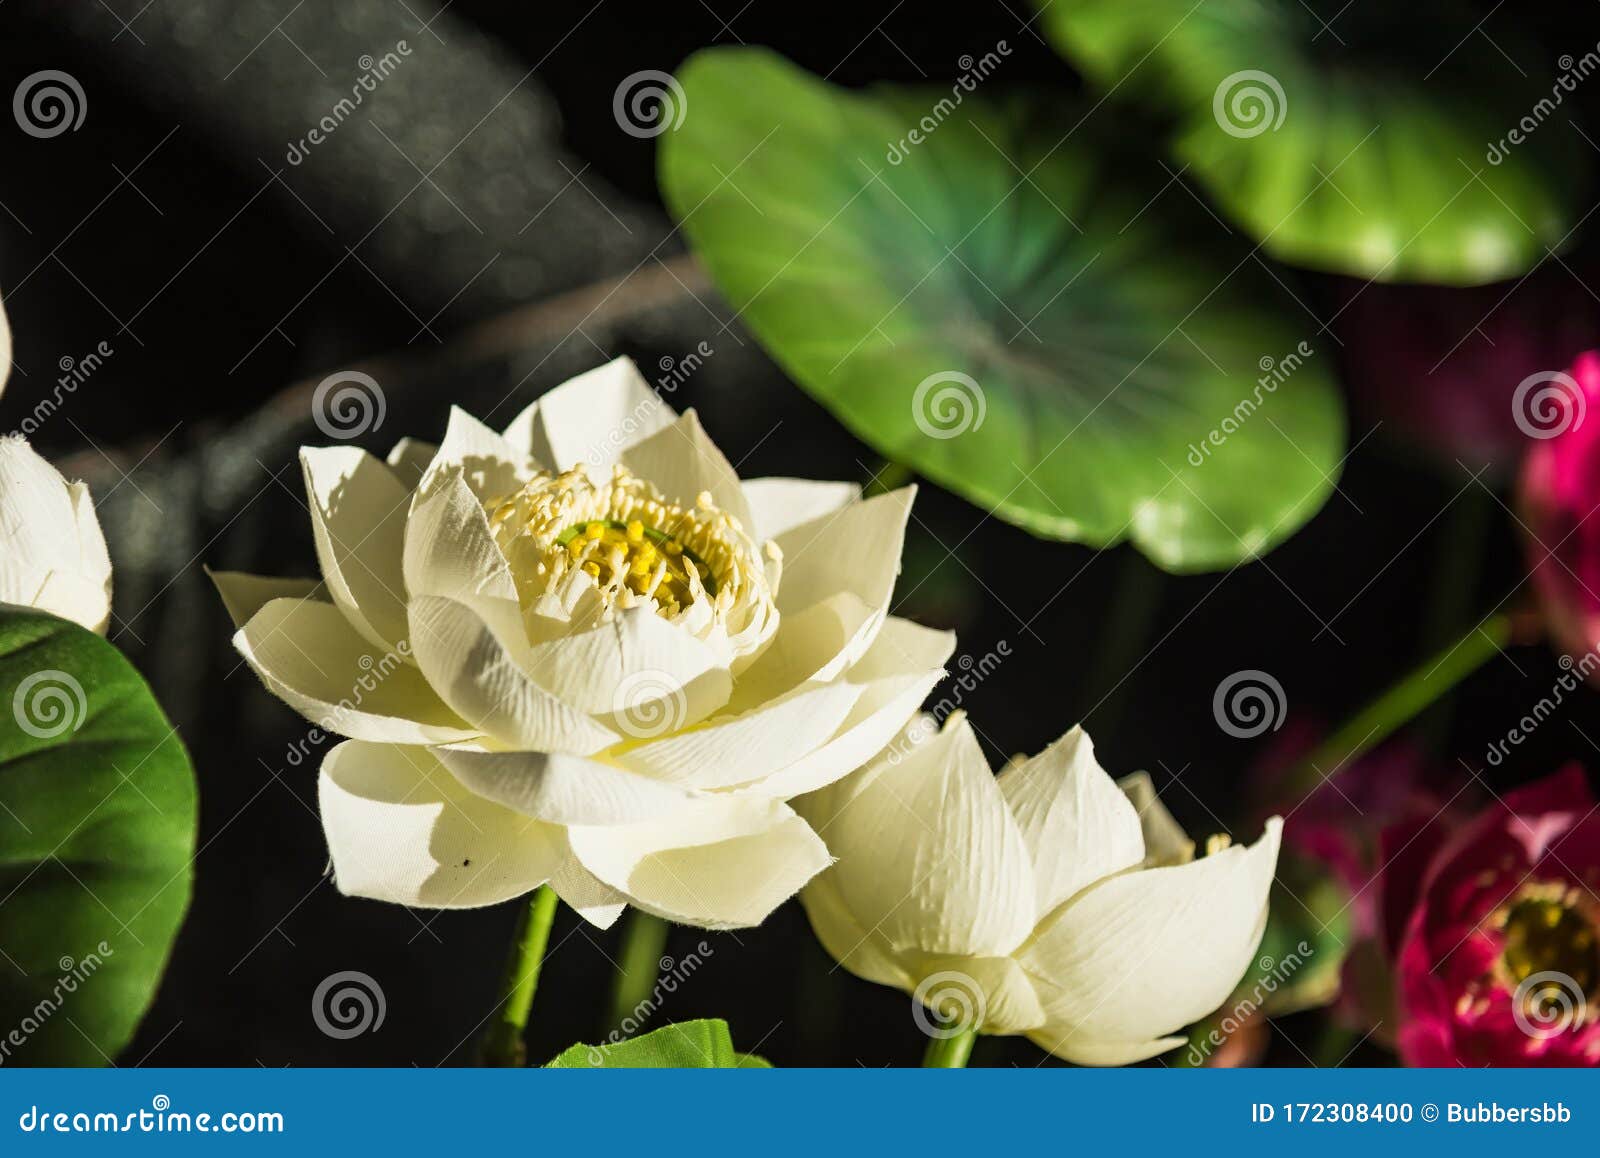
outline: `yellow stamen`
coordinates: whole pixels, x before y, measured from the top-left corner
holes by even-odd
[[[490,526],[511,567],[523,608],[530,614],[604,618],[616,611],[647,605],[671,621],[690,617],[697,636],[721,641],[737,656],[747,655],[768,640],[778,620],[774,594],[780,575],[772,563],[774,547],[751,540],[734,517],[716,507],[709,492],[701,492],[689,508],[667,501],[654,487],[618,466],[610,482],[598,482],[584,468],[535,476],[517,491],[488,506]]]

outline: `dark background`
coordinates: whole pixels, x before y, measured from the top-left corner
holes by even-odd
[[[16,334],[16,370],[0,409],[0,430],[11,430],[52,387],[58,364],[107,343],[114,353],[32,437],[40,451],[93,486],[118,572],[113,638],[147,674],[192,751],[200,783],[201,827],[193,905],[160,996],[123,1065],[459,1064],[491,1007],[514,908],[434,914],[339,897],[326,876],[312,756],[289,759],[306,726],[262,689],[229,648],[229,625],[199,566],[309,575],[315,567],[293,448],[320,438],[309,420],[309,387],[330,371],[364,365],[383,382],[390,412],[366,445],[381,451],[404,433],[436,438],[453,402],[498,425],[560,380],[620,353],[650,369],[707,341],[716,350],[674,403],[694,406],[743,474],[866,479],[880,463],[772,365],[688,258],[654,191],[654,142],[621,132],[610,108],[619,81],[640,69],[671,70],[702,45],[764,43],[841,84],[953,79],[961,56],[1011,44],[1004,83],[1049,86],[1071,101],[1078,78],[1025,24],[1033,9],[1011,0],[958,5],[750,3],[516,5],[349,0],[340,3],[14,0],[0,8],[0,94],[40,68],[64,69],[84,85],[88,113],[80,131],[38,141],[0,117],[0,288]],[[961,632],[961,654],[977,659],[1005,640],[1013,656],[964,700],[996,758],[1040,747],[1082,718],[1114,774],[1148,767],[1172,810],[1194,832],[1244,828],[1244,785],[1275,739],[1233,740],[1214,723],[1211,696],[1221,678],[1246,667],[1274,673],[1301,725],[1331,724],[1494,607],[1519,605],[1523,560],[1504,492],[1510,462],[1478,477],[1406,447],[1366,404],[1351,411],[1351,456],[1327,508],[1268,559],[1215,575],[1165,577],[1125,547],[1102,553],[1035,539],[932,487],[919,498],[897,612]],[[738,1044],[787,1065],[911,1063],[923,1046],[902,996],[834,970],[791,903],[761,928],[732,935],[673,930],[669,956],[709,945],[709,958],[667,1001],[657,1021],[727,1016]],[[1489,662],[1422,731],[1444,762],[1510,784],[1600,753],[1600,697],[1588,694],[1494,770],[1482,754],[1561,673],[1532,639]],[[532,1056],[602,1036],[619,929],[600,934],[563,912],[533,1019]],[[323,1036],[309,1014],[316,983],[344,968],[371,973],[388,999],[382,1030],[346,1042]],[[285,151],[351,85],[362,53],[383,54],[404,38],[414,52],[362,110],[296,166]],[[1531,281],[1587,313],[1597,308],[1584,246]],[[1592,11],[1541,14],[1546,38],[1580,55],[1600,37]],[[1349,285],[1282,272],[1318,319],[1331,316]],[[1312,1027],[1296,1017],[1280,1022],[1271,1060],[1302,1065]],[[981,1041],[977,1060],[1035,1065],[1045,1056],[1024,1042]]]

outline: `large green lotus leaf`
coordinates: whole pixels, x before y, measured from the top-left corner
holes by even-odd
[[[1557,110],[1564,94],[1546,54],[1525,46],[1510,10],[1492,26],[1451,0],[1353,5],[1336,0],[1057,0],[1042,6],[1041,27],[1111,100],[1098,116],[1122,117],[1130,100],[1173,119],[1175,155],[1222,209],[1283,262],[1381,280],[1478,284],[1521,274],[1562,243],[1578,219],[1574,156],[1584,145]]]
[[[770,1068],[769,1063],[755,1055],[738,1053],[734,1049],[727,1023],[720,1019],[704,1019],[668,1025],[639,1037],[600,1045],[575,1044],[548,1063],[546,1068]]]
[[[831,87],[763,50],[717,49],[698,54],[679,74],[690,109],[682,126],[664,139],[660,176],[667,201],[721,290],[789,374],[877,450],[1036,534],[1106,546],[1128,537],[1169,570],[1229,567],[1286,537],[1325,500],[1342,451],[1343,421],[1331,384],[1331,357],[1317,349],[1264,390],[1257,380],[1315,332],[1285,314],[1288,293],[1155,160],[1120,162],[1092,144],[1055,101],[997,103],[943,91],[887,90],[863,96]],[[937,127],[919,144],[908,138],[924,119]]]
[[[101,1065],[125,1047],[153,996],[189,901],[196,822],[194,777],[182,745],[143,680],[119,652],[98,636],[53,616],[9,607],[0,610],[0,1060],[6,1064]]]

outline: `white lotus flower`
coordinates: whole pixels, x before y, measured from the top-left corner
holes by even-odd
[[[237,625],[236,646],[273,692],[325,729],[350,737],[325,756],[320,779],[321,810],[338,885],[344,893],[426,907],[476,907],[520,895],[547,881],[591,922],[607,926],[627,903],[683,923],[715,928],[754,925],[830,861],[822,841],[785,802],[857,769],[896,734],[940,677],[954,639],[887,615],[912,494],[909,488],[863,501],[853,484],[771,479],[742,483],[691,412],[679,417],[659,400],[631,363],[621,359],[558,387],[497,433],[456,409],[440,447],[403,440],[383,462],[349,446],[301,451],[323,585],[232,574],[214,576]]]
[[[1089,737],[1077,727],[1045,751],[992,776],[970,726],[959,713],[939,733],[917,743],[919,722],[862,772],[795,803],[840,859],[802,891],[802,901],[821,943],[844,967],[865,979],[909,991],[945,1024],[919,1018],[931,1032],[947,1037],[956,1022],[974,1023],[985,1034],[1024,1034],[1051,1053],[1080,1064],[1119,1065],[1151,1057],[1183,1042],[1173,1032],[1220,1007],[1247,968],[1263,933],[1282,823],[1272,818],[1256,845],[1221,849],[1194,861],[1192,844],[1157,799],[1143,773],[1116,784],[1096,763]]]
[[[38,608],[103,634],[110,620],[111,564],[87,486],[81,482],[69,483],[21,437],[16,435],[0,437],[0,602]]]

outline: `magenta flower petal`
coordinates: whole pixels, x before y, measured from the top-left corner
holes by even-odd
[[[1548,384],[1551,391],[1567,392],[1568,402],[1552,392],[1547,399],[1551,406],[1566,406],[1566,418],[1555,434],[1535,441],[1524,463],[1519,486],[1518,501],[1528,533],[1527,543],[1530,572],[1551,634],[1558,646],[1575,657],[1585,657],[1600,640],[1600,517],[1591,517],[1600,505],[1600,411],[1600,353],[1592,351],[1580,355],[1565,376]],[[1593,678],[1600,673],[1589,669],[1598,662],[1591,658],[1580,664],[1583,675]]]

